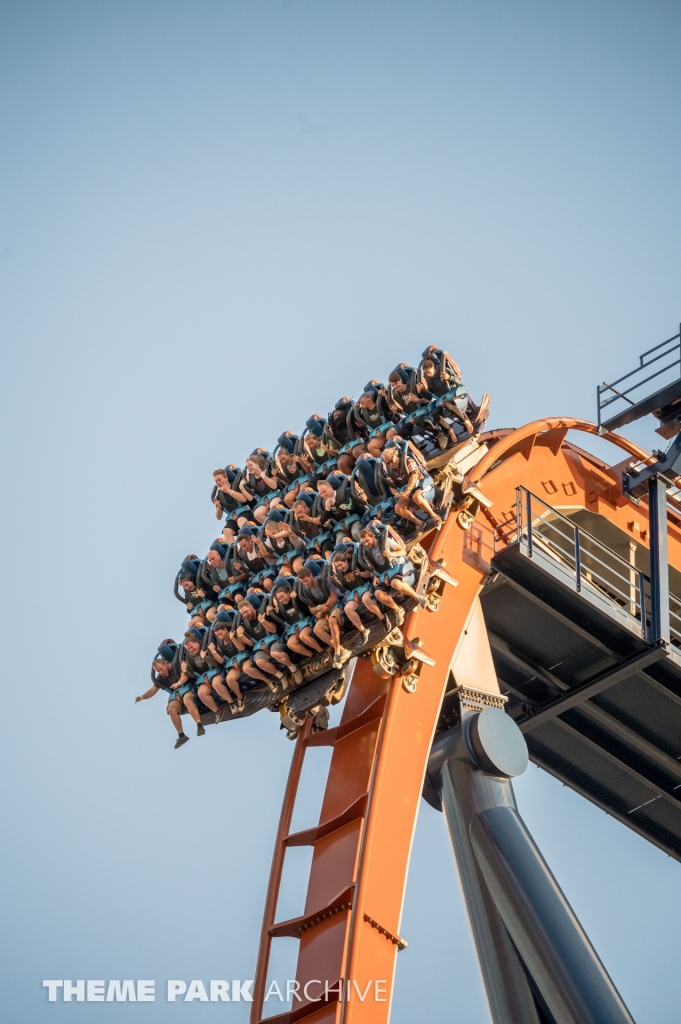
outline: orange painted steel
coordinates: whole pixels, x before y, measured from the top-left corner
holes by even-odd
[[[549,431],[563,432],[563,436],[570,430],[581,431],[599,436],[596,424],[581,419],[562,417],[556,417],[534,421],[501,437],[494,446],[473,468],[467,476],[467,483],[472,486],[477,485],[496,462],[525,443],[531,442],[538,436]],[[652,456],[633,442],[613,432],[606,432],[600,436],[621,448],[638,460],[647,463],[652,461]]]
[[[265,985],[272,938],[270,931],[275,922],[276,908],[283,870],[286,847],[285,840],[289,832],[304,760],[305,748],[310,730],[311,722],[307,721],[303,726],[296,742],[289,771],[275,844],[263,918],[262,940],[259,951],[253,995],[254,1003],[261,1007],[265,994]]]
[[[438,612],[418,609],[409,615],[402,630],[409,639],[418,636],[437,662],[433,667],[423,665],[415,693],[406,691],[399,676],[381,680],[366,660],[357,662],[339,727],[325,733],[301,738],[293,758],[301,760],[307,746],[331,745],[333,752],[319,824],[294,836],[284,834],[290,825],[295,785],[289,784],[276,849],[259,955],[251,1018],[252,1024],[261,1021],[271,938],[279,934],[300,938],[297,978],[302,996],[290,1011],[266,1018],[276,1024],[386,1024],[389,1018],[397,953],[405,944],[400,934],[402,908],[412,841],[428,757],[451,667],[472,609],[489,569],[494,547],[494,524],[511,520],[515,511],[517,486],[524,486],[557,507],[593,510],[645,544],[648,512],[622,496],[618,472],[564,440],[568,428],[595,433],[595,426],[582,420],[546,419],[512,432],[487,435],[492,447],[467,476],[471,487],[484,480],[484,494],[493,504],[493,513],[479,514],[469,531],[461,529],[453,513],[439,534],[430,535],[430,559],[443,558],[459,586],[445,586]],[[273,922],[285,847],[304,844],[314,846],[304,914],[288,922]],[[681,522],[669,525],[669,561],[681,569]],[[638,460],[649,461],[650,455],[616,434],[606,437]]]

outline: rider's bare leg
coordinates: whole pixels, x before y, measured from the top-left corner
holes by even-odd
[[[191,717],[197,725],[201,724],[201,717],[195,702],[195,698],[193,693],[186,693],[183,698],[183,702]]]
[[[211,693],[211,685],[207,683],[202,683],[198,690],[198,694],[203,704],[216,714],[218,711],[218,707]]]

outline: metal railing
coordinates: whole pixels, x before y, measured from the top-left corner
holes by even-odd
[[[516,491],[516,507],[514,516],[499,527],[495,534],[495,552],[503,545],[517,542],[524,546],[528,557],[546,556],[556,563],[571,577],[577,592],[589,589],[613,603],[640,626],[643,639],[650,640],[650,579],[646,574],[526,488],[520,486]],[[674,599],[676,608],[669,610],[677,621],[672,626],[677,638],[677,645],[681,646],[681,601]]]
[[[670,626],[670,639],[673,646],[681,651],[681,601],[675,595],[670,593],[669,598]]]
[[[681,324],[678,333],[639,356],[639,366],[610,384],[605,382],[597,387],[597,399],[598,427],[600,432],[603,426],[603,411],[618,402],[616,409],[611,410],[608,419],[612,419],[617,415],[646,397],[640,395],[634,400],[630,395],[644,385],[670,371],[674,371],[666,382],[659,381],[660,387],[677,379],[681,379]],[[660,361],[664,361],[665,365],[656,367],[654,371],[646,376],[641,376]],[[618,386],[624,384],[624,389]]]

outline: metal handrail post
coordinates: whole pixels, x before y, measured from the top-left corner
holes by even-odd
[[[657,474],[649,480],[648,486],[651,594],[651,642],[663,641],[670,642],[669,592],[669,571],[667,553],[667,513],[666,494],[667,484],[663,477]]]
[[[597,429],[599,436],[601,433],[601,386],[597,384]]]
[[[650,640],[647,622],[646,597],[645,592],[645,574],[640,570],[638,570],[639,584],[639,595],[642,635],[644,640],[648,641]]]
[[[532,496],[530,491],[526,489],[526,504],[527,526],[528,555],[531,559],[532,556],[532,506],[531,502]]]
[[[576,586],[578,593],[581,589],[581,568],[580,545],[580,531],[578,526],[574,526],[574,550],[575,564]]]

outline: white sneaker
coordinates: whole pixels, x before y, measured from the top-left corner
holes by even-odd
[[[333,663],[333,668],[339,668],[352,656],[352,652],[345,648],[341,647],[340,651],[334,656]]]

